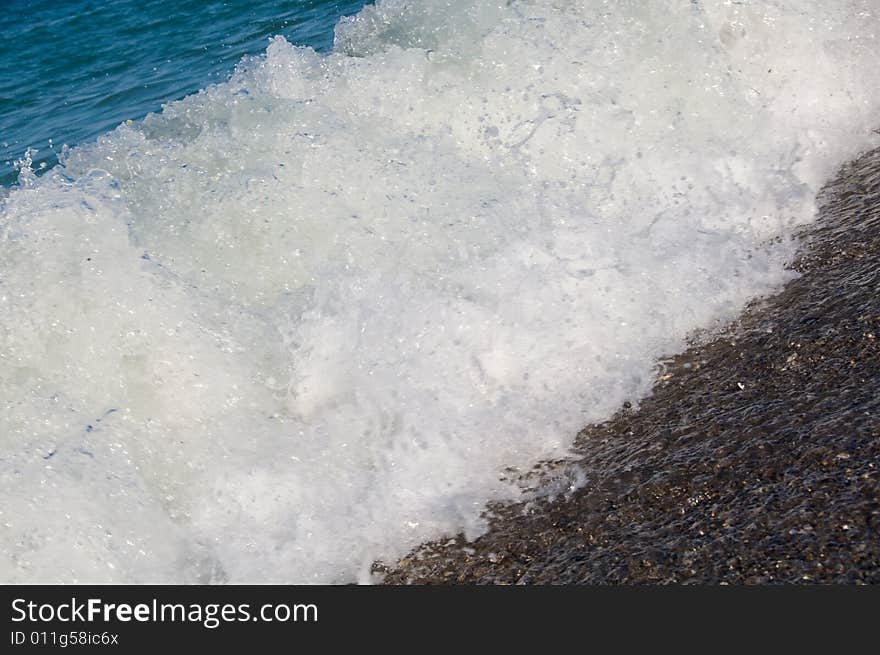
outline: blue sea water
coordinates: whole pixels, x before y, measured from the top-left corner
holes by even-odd
[[[129,119],[137,120],[167,102],[184,97],[213,82],[225,80],[243,56],[265,51],[268,38],[283,34],[290,42],[326,51],[332,46],[334,25],[341,16],[357,12],[365,3],[359,0],[4,0],[0,14],[0,185],[7,186],[16,179],[15,163],[29,147],[37,151],[32,158],[36,168],[54,165],[60,147],[85,142]]]

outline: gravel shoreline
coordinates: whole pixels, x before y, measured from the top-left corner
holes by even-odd
[[[735,583],[880,583],[880,150],[874,150],[847,165],[821,195],[820,217],[806,236],[802,255],[792,266],[803,274],[776,296],[753,304],[727,334],[667,361],[652,394],[636,410],[624,409],[606,423],[584,429],[577,439],[578,462],[550,465],[549,469],[578,470],[588,482],[564,498],[491,508],[490,530],[472,543],[462,536],[424,545],[391,567],[375,566],[388,584]]]

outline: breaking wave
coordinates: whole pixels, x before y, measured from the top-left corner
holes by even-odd
[[[565,455],[578,430],[651,391],[656,358],[682,349],[689,334],[731,320],[753,297],[772,292],[794,275],[784,268],[794,251],[793,231],[814,219],[816,190],[839,164],[870,144],[880,120],[877,9],[873,0],[638,1],[542,0],[503,2],[385,0],[338,24],[333,52],[324,56],[275,37],[263,56],[243,60],[231,78],[67,153],[61,165],[38,179],[27,166],[0,206],[0,575],[4,582],[369,582],[371,562],[396,558],[423,541],[459,531],[478,535],[486,502],[514,499],[522,491],[503,472]]]

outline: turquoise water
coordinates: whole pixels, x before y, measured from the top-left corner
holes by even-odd
[[[280,34],[293,43],[310,46],[325,52],[332,45],[333,27],[341,15],[356,13],[364,3],[356,0],[103,0],[5,0],[0,15],[0,185],[8,185],[16,179],[14,164],[29,147],[38,151],[33,157],[35,167],[51,167],[62,144],[74,145],[91,139],[128,119],[137,119],[169,102],[225,79],[244,55],[257,54],[266,49],[268,38]]]

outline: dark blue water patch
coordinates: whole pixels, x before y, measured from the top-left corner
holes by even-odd
[[[356,13],[366,3],[359,0],[5,0],[0,11],[0,185],[8,186],[18,177],[14,164],[30,148],[38,150],[33,156],[34,167],[47,169],[55,164],[62,144],[74,145],[88,141],[129,119],[139,119],[170,101],[179,99],[208,85],[225,80],[243,56],[264,51],[269,37],[282,34],[291,42],[327,52],[333,44],[333,27],[341,16]]]

